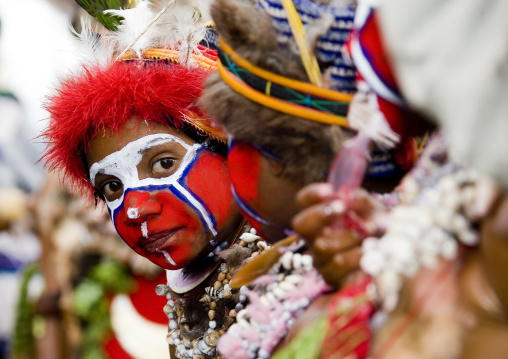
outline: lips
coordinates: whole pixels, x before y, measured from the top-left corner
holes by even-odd
[[[178,231],[184,227],[178,227],[178,228],[171,230],[154,233],[148,233],[147,238],[143,237],[139,238],[138,247],[145,252],[150,253],[156,253],[160,250],[163,249],[169,245],[168,241],[170,241],[174,234]]]

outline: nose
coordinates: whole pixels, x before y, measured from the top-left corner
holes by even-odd
[[[149,192],[143,191],[129,191],[126,195],[124,201],[124,207],[126,212],[125,221],[126,224],[132,223],[136,223],[140,224],[146,221],[147,217],[159,215],[162,211],[162,206],[160,202],[156,198],[156,197]]]

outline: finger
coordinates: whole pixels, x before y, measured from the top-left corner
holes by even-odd
[[[326,264],[321,266],[315,266],[328,284],[336,288],[340,287],[346,275],[352,271],[359,268],[359,263],[362,253],[360,247],[354,247],[354,248],[342,253],[336,253],[333,259]]]
[[[364,217],[369,215],[373,211],[376,206],[376,199],[371,195],[367,192],[362,189],[356,191],[350,195],[347,202],[347,206],[349,210],[356,212],[359,216]]]
[[[334,195],[334,191],[332,186],[327,183],[312,183],[299,191],[296,196],[296,202],[302,209],[326,200],[330,198]]]
[[[345,208],[344,202],[340,200],[332,200],[334,201],[320,203],[312,206],[302,211],[295,216],[292,221],[292,228],[305,239],[311,243],[314,241],[315,237],[319,235],[327,225],[328,226],[338,219],[344,214]]]
[[[313,254],[315,263],[320,264],[327,262],[337,254],[348,251],[356,247],[360,247],[361,241],[361,237],[354,231],[348,230],[330,231],[325,231],[325,235],[317,238],[314,242],[310,249]]]

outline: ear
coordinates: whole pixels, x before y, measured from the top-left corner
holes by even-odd
[[[218,32],[231,47],[240,53],[247,51],[251,52],[253,48],[260,53],[277,50],[278,46],[272,22],[269,16],[265,13],[258,10],[254,5],[251,0],[215,0],[212,5],[210,12]]]
[[[270,158],[264,157],[266,160],[268,164],[268,168],[269,168],[271,174],[276,177],[280,177],[284,171],[285,165],[281,163]]]

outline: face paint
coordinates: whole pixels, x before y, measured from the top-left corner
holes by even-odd
[[[219,188],[229,183],[229,178],[223,158],[203,148],[199,144],[189,145],[178,137],[170,134],[160,133],[145,136],[129,143],[118,151],[112,153],[90,167],[90,178],[95,185],[98,175],[106,175],[116,179],[123,184],[123,192],[116,198],[106,201],[117,231],[127,244],[139,254],[145,256],[153,262],[167,269],[180,269],[198,257],[207,246],[211,249],[219,243],[214,242],[217,234],[217,220],[221,225],[231,213],[231,195],[218,198],[221,193],[211,190],[205,192],[202,188]],[[166,144],[177,144],[184,154],[179,161],[179,166],[172,169],[170,174],[159,178],[153,176],[143,178],[138,168],[150,151]],[[218,182],[207,181],[207,173],[214,173],[213,180]],[[230,208],[225,211],[226,201]],[[195,179],[200,178],[200,182]]]
[[[258,149],[246,143],[231,140],[228,153],[228,166],[231,179],[231,189],[233,196],[243,215],[256,230],[263,236],[269,239],[274,239],[278,240],[283,238],[284,228],[265,219],[256,209],[262,209],[265,205],[260,192],[258,190],[261,179],[261,160],[262,154]]]

